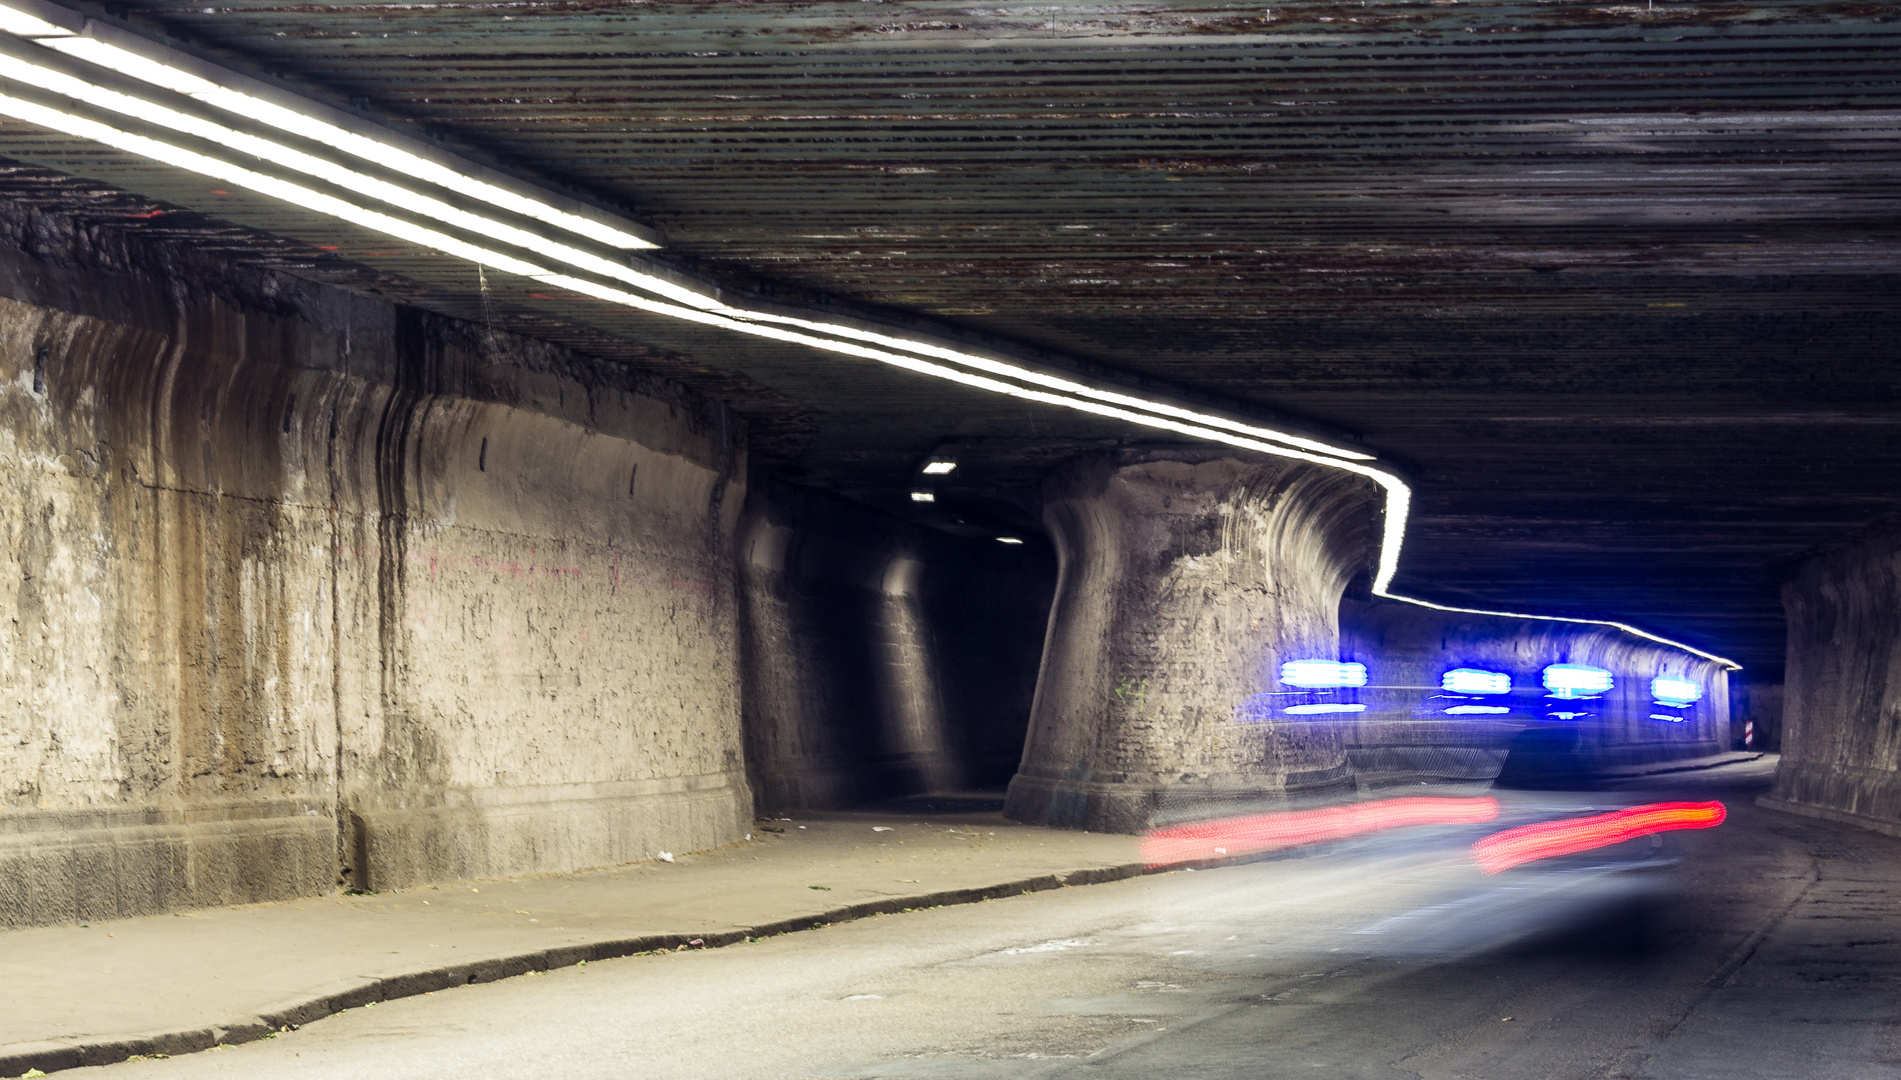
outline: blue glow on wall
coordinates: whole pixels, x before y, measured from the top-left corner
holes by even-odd
[[[1442,677],[1442,689],[1455,693],[1480,695],[1508,693],[1511,689],[1510,674],[1471,668],[1458,668],[1446,671]]]
[[[1284,663],[1280,670],[1280,680],[1286,685],[1310,689],[1365,686],[1367,682],[1367,668],[1362,664],[1320,659],[1301,659]]]
[[[1337,713],[1357,713],[1365,710],[1367,705],[1355,703],[1316,703],[1290,706],[1283,710],[1286,714],[1299,715],[1307,715]]]
[[[1654,701],[1667,706],[1676,707],[1692,705],[1704,695],[1702,689],[1697,683],[1684,679],[1665,676],[1660,676],[1651,680],[1651,691]]]
[[[1509,707],[1501,706],[1461,705],[1445,709],[1444,713],[1448,715],[1492,715],[1505,714],[1511,711]]]
[[[1602,694],[1612,689],[1614,682],[1612,674],[1608,670],[1587,665],[1571,664],[1553,664],[1543,670],[1543,685],[1556,697],[1570,699]]]
[[[1269,721],[1272,717],[1277,695],[1264,693],[1250,696],[1236,707],[1235,716],[1236,721],[1242,723],[1257,723]]]

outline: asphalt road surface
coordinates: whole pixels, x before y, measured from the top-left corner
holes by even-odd
[[[316,1077],[703,1078],[1057,1078],[1472,1077],[1541,1080],[1569,1077],[1895,1078],[1901,1063],[1901,840],[1755,808],[1768,771],[1744,765],[1588,799],[1721,798],[1731,818],[1716,830],[1675,834],[1643,870],[1478,874],[1458,841],[1422,829],[1271,860],[869,919],[722,949],[598,963],[352,1010],[267,1041],[185,1057],[84,1070],[122,1078]]]

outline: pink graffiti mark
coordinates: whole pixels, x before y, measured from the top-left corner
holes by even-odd
[[[505,561],[479,556],[470,556],[470,563],[477,568],[495,570],[519,577],[524,573],[523,567],[518,563]]]

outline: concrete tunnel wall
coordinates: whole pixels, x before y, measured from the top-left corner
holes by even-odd
[[[1788,622],[1788,648],[1783,689],[1782,753],[1771,793],[1760,800],[1765,806],[1858,825],[1892,835],[1901,835],[1901,531],[1891,527],[1866,534],[1804,564],[1782,588]]]
[[[162,247],[118,248],[66,221],[11,208],[1,215],[0,342],[0,571],[19,583],[0,608],[0,925],[38,924],[469,877],[570,871],[736,840],[753,810],[826,806],[1010,780],[1009,813],[1062,826],[1129,830],[1228,800],[1276,800],[1348,790],[1368,729],[1333,721],[1237,723],[1236,706],[1270,688],[1280,660],[1338,654],[1341,592],[1370,559],[1376,501],[1364,481],[1332,469],[1187,451],[1088,455],[1051,473],[1043,495],[1055,548],[954,537],[791,485],[747,478],[743,425],[720,405],[617,365],[327,286]]]
[[[1347,583],[1370,567],[1376,499],[1369,486],[1351,474],[1288,461],[1240,461],[1211,454],[1128,453],[1086,457],[1052,473],[1045,483],[1045,517],[1059,553],[1059,580],[1023,764],[1011,785],[1006,813],[1021,820],[1129,833],[1166,821],[1305,799],[1343,797],[1354,787],[1422,779],[1491,781],[1526,722],[1544,723],[1542,668],[1556,662],[1588,664],[1613,671],[1617,685],[1603,699],[1577,703],[1592,719],[1567,723],[1564,734],[1582,736],[1575,757],[1600,768],[1706,755],[1726,748],[1730,722],[1727,672],[1717,663],[1608,628],[1440,612],[1411,605],[1344,600]],[[1359,660],[1369,667],[1372,685],[1351,695],[1365,713],[1289,714],[1279,666],[1303,658]],[[1452,665],[1508,672],[1520,690],[1514,720],[1489,722],[1443,716],[1439,678]],[[1678,723],[1654,720],[1648,680],[1657,675],[1687,676],[1704,690]]]
[[[1357,780],[1364,785],[1413,779],[1488,780],[1497,775],[1514,735],[1543,714],[1541,671],[1552,663],[1587,664],[1613,672],[1615,687],[1600,701],[1580,704],[1597,715],[1580,727],[1582,753],[1599,766],[1631,765],[1714,754],[1729,748],[1729,673],[1719,664],[1609,628],[1446,612],[1396,602],[1346,599],[1341,610],[1342,657],[1367,664],[1371,686],[1362,696],[1368,711],[1340,722]],[[1446,716],[1439,686],[1443,672],[1456,666],[1508,673],[1518,693],[1497,699],[1470,699],[1471,704],[1511,705],[1513,713],[1496,719]],[[1683,711],[1683,722],[1654,721],[1648,683],[1653,676],[1687,677],[1703,689],[1703,699]]]
[[[47,923],[323,893],[343,881],[378,889],[459,876],[561,871],[722,844],[738,837],[753,809],[743,774],[732,534],[745,491],[742,429],[718,405],[581,357],[291,278],[229,271],[185,253],[101,249],[91,235],[48,218],[28,222],[38,256],[0,249],[0,574],[15,584],[0,599],[0,925]]]

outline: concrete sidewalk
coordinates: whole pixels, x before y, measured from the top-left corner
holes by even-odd
[[[1639,779],[1706,770],[1751,762],[1772,757],[1768,751],[1747,750],[1743,751],[1732,751],[1696,758],[1667,760],[1607,769],[1598,774],[1602,779],[1611,780]]]
[[[1069,832],[1017,825],[994,813],[882,813],[863,811],[806,816],[756,827],[751,840],[713,851],[569,876],[462,882],[381,895],[341,896],[0,933],[0,1076],[116,1062],[134,1055],[177,1054],[256,1039],[354,1006],[595,960],[679,947],[713,947],[853,918],[1141,874],[1136,837]]]

